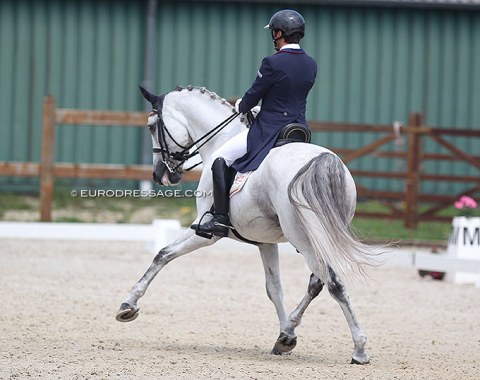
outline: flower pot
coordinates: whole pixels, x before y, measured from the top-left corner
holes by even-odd
[[[452,223],[453,230],[449,239],[448,250],[447,252],[449,256],[458,258],[478,260],[480,261],[480,217],[462,217],[454,217]],[[448,274],[448,278],[452,280],[456,283],[464,284],[469,283],[475,283],[479,280],[480,273],[453,272]]]

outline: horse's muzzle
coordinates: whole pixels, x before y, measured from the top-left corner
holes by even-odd
[[[174,185],[181,181],[181,177],[182,177],[180,173],[172,173],[168,171],[166,165],[161,162],[155,166],[152,175],[152,180],[156,183],[162,186],[169,186]]]

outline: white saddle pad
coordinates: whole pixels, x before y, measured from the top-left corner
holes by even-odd
[[[236,175],[233,183],[230,190],[230,197],[231,197],[241,191],[246,182],[253,171],[248,171],[250,172],[241,173],[237,173]]]

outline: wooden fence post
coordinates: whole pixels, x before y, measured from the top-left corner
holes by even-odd
[[[55,98],[51,96],[44,97],[43,112],[42,150],[41,153],[40,178],[40,220],[45,222],[53,220],[51,214],[54,189],[54,175],[53,171],[54,157],[55,133],[55,124],[56,120],[55,109]]]
[[[424,118],[422,113],[411,113],[409,116],[409,124],[407,129],[408,137],[407,167],[406,186],[406,191],[405,200],[406,204],[405,219],[405,228],[416,228],[418,220],[418,193],[421,174],[420,172],[421,162],[421,138],[419,129],[423,124]]]

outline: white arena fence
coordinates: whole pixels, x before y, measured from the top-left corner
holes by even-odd
[[[158,219],[149,224],[114,224],[92,223],[46,223],[24,222],[0,222],[0,239],[31,239],[108,241],[137,241],[146,243],[145,250],[151,254],[155,254],[184,231],[178,220],[166,219]],[[467,273],[476,275],[474,283],[476,287],[480,289],[480,259],[453,257],[447,254],[433,254],[421,248],[410,249],[400,248],[394,248],[390,251],[382,254],[381,259],[387,266],[415,268],[419,270],[443,272],[447,272],[447,280],[456,282],[456,273]],[[244,252],[251,250],[255,251],[256,247],[228,239],[222,239],[218,244],[230,247],[238,246],[238,252]],[[283,243],[279,245],[281,254],[297,254],[294,248],[289,243]]]

